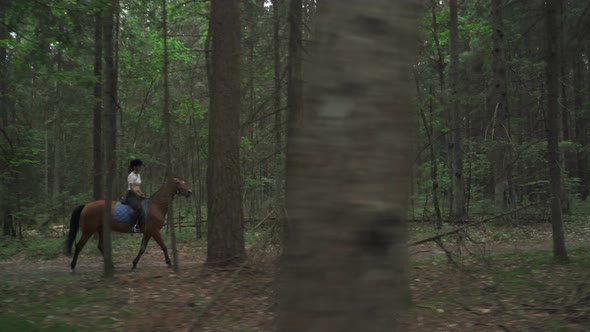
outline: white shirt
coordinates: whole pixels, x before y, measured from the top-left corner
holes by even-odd
[[[140,174],[133,171],[128,175],[128,190],[131,190],[131,184],[134,184],[137,191],[139,188],[142,182],[141,179]]]

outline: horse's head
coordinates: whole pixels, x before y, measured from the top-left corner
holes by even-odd
[[[186,182],[180,178],[176,177],[173,177],[174,187],[174,189],[173,194],[183,196],[187,198],[191,196],[192,192],[189,188]]]

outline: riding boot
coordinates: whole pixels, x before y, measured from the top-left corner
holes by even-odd
[[[135,222],[136,227],[135,225],[134,229],[137,229],[137,232],[141,232],[140,228],[142,224],[145,224],[144,215],[143,210],[138,210]]]
[[[137,214],[139,214],[136,210],[135,214],[134,212],[131,219],[130,217],[130,223],[133,225],[130,230],[132,233],[136,233],[140,232],[139,224],[140,222],[140,215]]]
[[[146,215],[143,209],[139,211],[138,216],[138,224],[140,225],[145,224],[146,220]]]

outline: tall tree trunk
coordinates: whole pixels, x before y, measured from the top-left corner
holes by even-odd
[[[197,240],[201,239],[202,235],[202,231],[201,226],[202,226],[201,205],[201,179],[200,156],[200,139],[198,131],[196,116],[196,112],[192,112],[189,122],[190,134],[187,138],[189,142],[187,145],[189,146],[191,164],[190,169],[191,177],[191,181],[198,189],[196,193],[196,197],[193,201],[195,209],[195,235]],[[190,74],[190,99],[193,106],[198,102],[195,98],[194,94],[195,80],[195,76]],[[195,165],[195,154],[197,159]],[[195,168],[196,166],[196,175],[195,172]]]
[[[440,4],[435,0],[431,0],[431,11],[432,23],[431,30],[436,52],[435,68],[439,83],[440,92],[438,97],[438,101],[442,108],[447,110],[445,113],[445,119],[447,127],[451,128],[451,112],[446,102],[446,94],[445,69],[446,65],[445,61],[445,57],[443,53],[443,47],[440,42],[439,35],[439,25],[437,21],[437,8]],[[449,214],[451,214],[452,208],[452,202],[454,201],[453,192],[453,167],[451,151],[449,147],[452,141],[452,132],[447,132],[447,135],[445,135],[444,140],[447,146],[447,154],[446,158],[449,181],[447,195],[448,208]]]
[[[438,180],[438,161],[435,150],[434,142],[432,138],[433,132],[433,122],[432,116],[434,111],[433,98],[430,97],[435,92],[431,84],[429,90],[430,95],[428,100],[430,121],[427,120],[424,110],[424,99],[420,94],[420,87],[417,77],[416,79],[416,85],[418,92],[418,96],[421,104],[419,110],[420,114],[427,137],[430,155],[430,173],[432,184],[431,190],[432,194],[433,204],[435,210],[436,220],[436,228],[441,229],[443,225],[443,220],[440,207],[438,192],[439,183]]]
[[[504,5],[502,0],[492,0],[491,4],[492,8],[493,46],[492,68],[493,72],[493,84],[490,96],[490,101],[492,113],[493,129],[492,137],[493,143],[491,163],[493,163],[494,179],[494,206],[496,215],[502,214],[512,209],[512,198],[510,185],[510,181],[512,174],[509,117],[506,71],[507,67],[506,61],[504,35],[503,10]]]
[[[287,143],[285,159],[286,168],[289,169],[292,162],[289,151],[295,130],[302,126],[304,110],[303,97],[302,61],[303,61],[302,33],[303,27],[303,5],[302,0],[289,0],[288,16],[289,38],[287,71],[288,75],[287,80]],[[282,222],[283,239],[289,236],[289,218],[283,215]],[[285,195],[285,201],[289,202],[290,193],[287,189]],[[285,186],[289,188],[289,177],[285,177]]]
[[[585,99],[586,79],[585,58],[583,54],[577,54],[574,60],[574,82],[577,82],[574,86],[574,102],[575,124],[575,141],[582,146],[586,146],[588,143],[587,135],[586,134],[588,117],[584,114],[583,110]],[[584,201],[587,197],[590,189],[590,183],[587,171],[588,154],[582,149],[577,152],[577,165],[576,176],[580,178],[581,184],[581,196]]]
[[[9,113],[8,91],[8,61],[6,44],[0,42],[0,128],[5,128],[9,123],[8,117]],[[9,0],[0,0],[0,22],[6,22],[6,18],[9,4]],[[9,31],[7,25],[4,24],[0,24],[0,40],[6,40],[9,36]]]
[[[115,6],[114,27],[114,40],[113,44],[114,52],[113,50],[114,58],[114,68],[115,82],[118,82],[119,74],[119,48],[121,25],[120,27],[121,19],[121,15],[118,14],[121,12],[121,5],[120,0],[117,0]],[[115,142],[117,149],[127,138],[123,126],[123,120],[124,112],[117,112],[118,124],[115,131],[116,135],[119,139]],[[128,174],[121,172],[115,172],[115,183],[126,183]],[[115,164],[116,169],[124,169],[128,166],[126,161],[119,157],[119,162],[116,157]],[[119,108],[118,93],[118,88],[115,91],[115,99],[117,102],[117,109]],[[112,194],[116,197],[118,190]]]
[[[167,0],[162,0],[162,20],[163,46],[164,50],[163,55],[163,103],[162,122],[164,127],[165,139],[165,155],[166,161],[165,182],[172,176],[171,133],[171,120],[172,116],[169,108],[170,102],[169,79],[169,65],[167,23]],[[176,240],[173,213],[172,195],[167,197],[169,209],[167,216],[170,233],[173,258],[173,268],[175,272],[179,272],[177,247]]]
[[[463,168],[463,147],[462,143],[463,117],[458,94],[459,70],[459,41],[457,0],[449,0],[450,16],[450,36],[449,40],[450,48],[450,65],[449,69],[450,87],[450,101],[451,143],[449,147],[449,153],[451,157],[452,170],[452,189],[451,218],[457,220],[465,220],[465,192]]]
[[[291,235],[288,240],[283,259],[278,326],[278,331],[339,331],[397,331],[395,315],[400,309],[400,303],[407,293],[403,278],[406,263],[405,216],[412,162],[410,156],[415,124],[411,109],[413,87],[407,83],[411,78],[412,52],[416,35],[413,6],[407,1],[375,0],[368,6],[365,0],[337,1],[321,1],[318,11],[318,43],[312,50],[311,67],[306,72],[305,111],[302,128],[289,143],[290,162],[288,166],[288,201]]]
[[[302,42],[303,16],[302,0],[291,0],[290,3],[288,16],[289,30],[288,65],[288,93],[287,97],[288,119],[288,137],[291,137],[294,129],[300,127],[303,120],[303,102],[302,79],[302,67],[303,53]]]
[[[93,194],[95,201],[103,198],[102,182],[103,172],[102,125],[102,67],[102,57],[103,49],[102,40],[103,36],[102,31],[102,12],[100,11],[96,14],[95,29],[94,54],[94,75],[95,79],[94,92],[93,129]]]
[[[245,248],[241,188],[240,165],[240,17],[239,0],[212,0],[211,5],[211,20],[213,36],[212,76],[209,123],[209,147],[207,176],[208,234],[208,242],[207,263],[217,265],[238,263],[244,260],[246,256]]]
[[[546,121],[548,141],[548,148],[547,159],[549,167],[549,171],[551,195],[551,210],[553,237],[553,252],[555,257],[563,262],[568,260],[565,243],[560,200],[561,188],[561,181],[558,140],[559,134],[559,56],[559,40],[560,42],[558,17],[559,9],[559,4],[556,0],[546,2],[546,18],[547,52],[546,56],[547,102],[547,116]]]
[[[51,98],[53,106],[53,116],[52,127],[53,131],[52,140],[52,149],[51,151],[53,156],[52,161],[52,186],[51,197],[55,198],[60,194],[62,185],[62,179],[61,172],[62,168],[61,161],[61,151],[63,147],[61,140],[63,130],[62,127],[62,122],[63,109],[61,93],[62,89],[60,82],[56,81],[53,84],[53,97]],[[53,60],[52,67],[54,64],[56,68],[56,72],[61,72],[63,69],[63,61],[61,51],[58,49]]]
[[[571,141],[575,135],[572,114],[568,102],[568,90],[572,83],[570,79],[570,64],[568,52],[571,42],[562,37],[568,35],[567,26],[565,19],[565,14],[567,10],[567,1],[563,0],[559,0],[559,33],[561,37],[559,46],[560,68],[560,85],[561,89],[560,98],[560,108],[561,122],[560,140]],[[571,175],[575,174],[577,159],[575,153],[569,150],[564,151],[560,151],[561,164],[561,168]],[[562,213],[570,214],[570,204],[567,190],[562,186],[560,194]]]
[[[117,5],[118,0],[110,0],[104,15],[103,31],[104,41],[105,86],[104,117],[103,121],[104,125],[104,168],[105,172],[104,181],[104,192],[105,206],[103,228],[104,271],[105,277],[112,277],[113,271],[111,229],[112,216],[111,212],[113,195],[113,183],[116,171],[116,156],[115,152],[116,148],[116,129],[117,119],[116,115],[117,107],[117,77],[114,56],[114,44],[113,31]]]
[[[279,216],[282,214],[283,207],[282,198],[282,191],[283,175],[284,169],[281,167],[282,163],[282,130],[281,121],[282,117],[281,104],[282,89],[281,78],[281,63],[280,58],[281,54],[280,35],[280,22],[279,7],[283,2],[279,0],[272,0],[273,14],[273,40],[274,48],[273,52],[274,68],[274,108],[275,113],[274,122],[275,144],[276,161],[275,174],[275,210]]]

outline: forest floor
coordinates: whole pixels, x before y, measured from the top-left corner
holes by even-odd
[[[138,250],[140,237],[132,235],[115,236],[114,248],[116,272],[112,280],[102,279],[102,264],[95,242],[90,242],[81,255],[76,274],[71,274],[68,267],[70,258],[59,255],[49,255],[42,259],[20,252],[0,260],[0,331],[76,331],[82,328],[91,331],[272,331],[274,316],[274,263],[267,251],[253,250],[248,264],[241,268],[216,269],[203,266],[207,245],[202,241],[186,241],[179,243],[180,272],[176,273],[165,267],[163,255],[154,242],[150,244],[135,273],[130,271],[130,262]],[[548,223],[522,226],[485,225],[461,234],[444,239],[443,244],[453,259],[450,264],[444,250],[433,242],[410,248],[411,260],[410,278],[413,303],[408,311],[400,318],[408,331],[590,331],[590,223],[586,220],[572,220],[566,224],[567,241],[571,262],[565,265],[553,262],[551,252],[551,229]],[[415,223],[410,225],[411,240],[421,239],[438,232],[428,225]],[[42,248],[38,252],[41,256],[54,249]],[[0,253],[6,249],[0,241]]]

